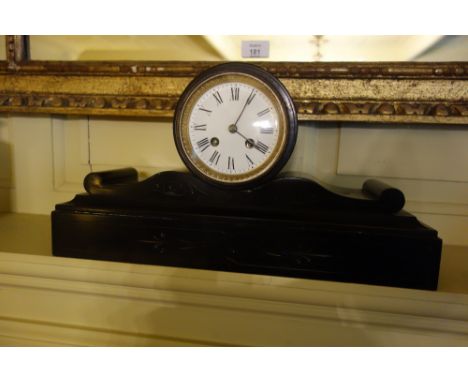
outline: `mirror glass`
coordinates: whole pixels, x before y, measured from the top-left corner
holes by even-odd
[[[31,60],[56,60],[71,61],[80,60],[84,61],[103,60],[116,60],[120,61],[131,60],[143,61],[160,60],[185,60],[189,61],[208,60],[222,60],[222,56],[214,48],[203,36],[168,36],[30,36]]]
[[[297,35],[285,36],[275,35],[271,36],[261,35],[200,35],[118,36],[64,36],[57,35],[53,36],[30,36],[31,56],[32,60],[135,60],[139,61],[146,60],[216,61],[224,60],[233,61],[259,60],[264,61],[296,61],[300,62],[333,61],[468,61],[468,36],[418,35],[377,36],[337,35]],[[242,51],[243,41],[268,41],[268,52],[266,57],[255,58],[243,56]],[[260,51],[265,54],[265,48],[263,44]]]

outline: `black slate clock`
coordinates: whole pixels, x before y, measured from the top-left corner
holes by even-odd
[[[367,180],[359,191],[326,186],[312,178],[279,172],[291,155],[297,137],[297,121],[293,103],[285,88],[276,78],[260,68],[244,63],[229,63],[214,67],[202,73],[189,84],[179,101],[174,120],[174,139],[181,157],[192,173],[169,171],[159,173],[140,181],[136,169],[127,168],[88,174],[84,180],[85,194],[78,194],[71,202],[58,204],[52,214],[53,254],[61,256],[212,270],[328,280],[425,289],[437,289],[442,243],[436,231],[419,222],[417,218],[403,210],[405,198],[401,191],[377,180]]]
[[[297,133],[297,118],[293,102],[285,87],[278,79],[260,67],[244,63],[226,63],[214,67],[200,74],[186,88],[179,101],[175,112],[174,125],[174,138],[179,154],[186,165],[196,176],[209,183],[225,187],[240,188],[257,185],[273,178],[287,162],[295,145]]]

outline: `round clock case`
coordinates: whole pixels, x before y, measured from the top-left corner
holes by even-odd
[[[263,183],[274,177],[286,163],[292,152],[297,138],[297,119],[293,101],[283,84],[275,77],[260,67],[245,63],[227,63],[215,66],[203,72],[190,82],[181,96],[176,108],[174,120],[174,138],[177,149],[182,160],[192,173],[206,182],[222,187],[235,188],[250,188]]]

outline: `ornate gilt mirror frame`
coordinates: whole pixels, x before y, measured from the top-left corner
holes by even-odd
[[[296,105],[300,120],[402,123],[468,124],[468,62],[448,62],[428,63],[418,62],[378,63],[325,63],[257,62],[260,66],[277,76],[289,91]],[[189,81],[201,71],[220,62],[130,61],[121,62],[69,61],[41,61],[29,60],[28,36],[6,36],[7,61],[0,62],[0,112],[147,117],[172,117],[178,98]]]

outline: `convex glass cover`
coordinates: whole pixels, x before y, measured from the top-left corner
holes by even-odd
[[[258,184],[274,176],[285,164],[294,148],[297,132],[297,122],[295,109],[291,98],[280,81],[264,70],[251,64],[237,63],[219,65],[204,72],[192,81],[181,96],[176,111],[174,122],[174,135],[177,148],[183,161],[193,173],[210,183],[226,186],[240,187]]]

